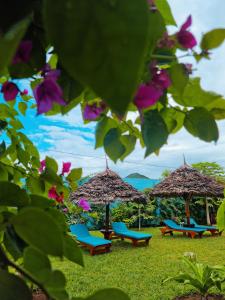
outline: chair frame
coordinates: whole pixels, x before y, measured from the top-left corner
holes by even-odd
[[[80,244],[82,248],[85,248],[89,250],[91,256],[93,256],[97,254],[107,253],[110,252],[110,248],[112,244],[105,244],[97,246],[93,246],[89,244],[82,242],[81,242],[78,240],[77,240],[79,244]]]
[[[168,226],[167,226],[160,228],[160,230],[162,234],[162,236],[165,236],[166,234],[170,234],[172,237],[173,235],[174,230],[176,232],[181,232],[184,234],[182,235],[187,235],[191,237],[192,239],[197,235],[200,237],[198,238],[202,238],[202,236],[204,232],[205,231],[199,232],[197,232],[190,229],[191,230],[183,229],[175,229]]]
[[[135,238],[129,237],[125,235],[114,233],[113,234],[113,235],[119,237],[117,238],[121,238],[121,240],[127,239],[131,240],[133,246],[136,247],[139,245],[144,243],[146,246],[149,245],[149,244],[151,237],[145,238]]]

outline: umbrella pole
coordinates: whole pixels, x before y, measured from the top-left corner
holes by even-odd
[[[109,230],[109,224],[110,220],[109,219],[110,205],[108,204],[107,203],[106,208],[105,223],[105,229],[107,233]]]
[[[189,208],[190,202],[190,198],[192,197],[188,196],[186,197],[185,198],[185,211],[187,220],[187,224],[190,225],[190,206]]]

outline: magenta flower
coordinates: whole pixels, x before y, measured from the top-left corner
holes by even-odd
[[[28,91],[29,90],[25,89],[24,90],[20,92],[21,96],[26,95],[28,95]]]
[[[182,25],[180,30],[176,35],[178,41],[181,46],[186,49],[191,49],[198,44],[193,34],[187,30],[191,25],[192,23],[192,19],[191,14],[187,19],[185,23]]]
[[[41,174],[44,170],[46,166],[46,161],[44,160],[43,159],[40,163],[41,165],[39,169],[39,171]]]
[[[23,42],[22,40],[17,50],[12,62],[14,64],[21,63],[25,63],[29,62],[31,55],[32,47],[32,41],[30,40],[24,40]]]
[[[161,89],[165,89],[169,87],[171,85],[171,81],[169,76],[166,70],[159,70],[154,73],[156,74],[153,74],[152,82],[159,88]]]
[[[45,78],[44,81],[37,85],[34,89],[34,96],[37,103],[37,106],[38,114],[41,114],[47,112],[52,109],[53,103],[57,103],[60,105],[66,105],[66,103],[63,99],[63,93],[61,87],[51,78]]]
[[[63,211],[64,213],[68,213],[69,212],[68,208],[64,208]]]
[[[86,199],[82,198],[81,198],[78,203],[78,206],[81,207],[84,211],[88,211],[92,209],[91,208],[90,205]]]
[[[101,102],[98,106],[97,103],[96,103],[89,105],[87,104],[84,109],[83,114],[83,116],[85,120],[95,120],[102,114],[106,107],[105,103],[103,102]]]
[[[154,84],[151,83],[147,85],[146,84],[142,84],[140,85],[134,100],[134,102],[138,109],[141,110],[151,106],[155,104],[162,95],[163,93],[161,89],[157,88]]]
[[[49,189],[48,193],[48,197],[51,199],[55,199],[56,200],[58,196],[56,189],[56,188],[57,187],[53,186]]]
[[[61,173],[64,177],[64,173],[69,173],[70,171],[71,166],[71,162],[63,162],[62,173]]]
[[[15,99],[19,92],[19,87],[18,89],[17,85],[12,82],[7,81],[3,83],[1,88],[1,92],[3,93],[4,98],[6,101],[10,101],[15,100]]]

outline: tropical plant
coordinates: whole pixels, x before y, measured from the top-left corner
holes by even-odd
[[[167,278],[164,282],[165,283],[169,281],[173,280],[177,282],[189,285],[197,290],[202,296],[202,300],[207,300],[209,291],[213,288],[216,288],[222,291],[222,285],[225,281],[225,266],[218,266],[212,267],[199,263],[195,260],[193,256],[189,257],[183,257],[183,261],[185,270],[179,274],[175,276]]]
[[[127,0],[25,0],[19,1],[9,0],[1,2],[0,19],[0,78],[2,99],[0,105],[0,127],[2,140],[0,144],[0,224],[1,235],[0,256],[0,280],[5,283],[0,285],[0,298],[7,300],[18,299],[31,300],[30,284],[35,283],[52,299],[69,299],[65,290],[66,282],[63,273],[52,268],[49,256],[65,257],[78,264],[83,265],[81,253],[74,240],[69,234],[64,215],[57,208],[75,187],[81,176],[81,169],[72,170],[64,177],[68,164],[61,173],[55,160],[49,157],[40,165],[40,157],[36,148],[23,132],[22,115],[32,114],[34,108],[38,115],[65,114],[80,104],[85,122],[96,121],[96,148],[103,147],[108,156],[115,162],[123,159],[133,151],[137,141],[146,147],[146,156],[157,152],[166,143],[170,134],[174,134],[184,126],[190,134],[207,142],[217,141],[219,136],[216,120],[224,119],[225,101],[221,95],[204,90],[201,86],[200,78],[191,76],[193,71],[190,65],[183,63],[183,58],[192,56],[194,62],[199,62],[205,58],[209,59],[213,49],[221,45],[225,37],[225,29],[217,28],[203,35],[198,49],[194,51],[197,41],[189,30],[192,20],[190,15],[182,26],[171,34],[167,33],[167,25],[176,25],[175,21],[167,1]],[[87,299],[129,299],[122,291],[112,289],[97,292]],[[129,112],[136,112],[137,117],[134,123],[129,119]],[[29,89],[24,89],[24,83]]]

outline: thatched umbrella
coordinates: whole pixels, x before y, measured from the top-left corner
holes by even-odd
[[[106,205],[105,229],[106,235],[105,233],[105,237],[109,231],[109,208],[110,204],[116,200],[120,200],[126,202],[130,201],[134,201],[140,203],[145,203],[146,201],[145,195],[137,190],[129,184],[123,181],[119,175],[107,168],[104,172],[98,173],[87,182],[85,183],[74,192],[70,196],[70,200],[74,202],[78,202],[80,198],[84,198],[88,200],[94,204],[102,204]]]
[[[154,187],[149,196],[156,197],[164,197],[168,198],[173,197],[182,197],[185,201],[185,209],[187,220],[187,224],[190,225],[190,212],[189,205],[192,198],[197,196],[202,197],[223,197],[224,191],[224,186],[211,177],[203,175],[197,170],[191,167],[185,163],[184,165],[173,172],[161,182]]]

